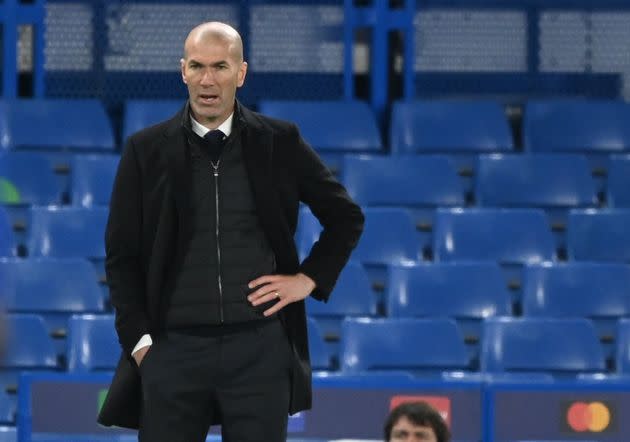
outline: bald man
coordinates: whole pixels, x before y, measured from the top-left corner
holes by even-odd
[[[130,136],[123,153],[113,189],[106,235],[106,270],[111,299],[116,315],[116,328],[123,352],[99,418],[99,423],[139,429],[140,442],[204,442],[210,425],[220,422],[223,442],[285,442],[288,415],[311,407],[311,382],[304,303],[307,296],[326,301],[363,228],[363,213],[303,139],[294,124],[268,118],[249,110],[236,100],[236,90],[244,84],[247,71],[240,34],[225,23],[209,22],[192,29],[185,42],[180,72],[190,97],[175,117]],[[300,264],[293,239],[300,202],[307,204],[323,226],[322,234],[307,258]]]

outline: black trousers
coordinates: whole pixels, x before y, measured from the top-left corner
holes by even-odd
[[[286,442],[290,388],[290,371],[292,354],[285,330],[278,319],[248,323],[244,326],[207,334],[169,333],[155,341],[140,365],[143,393],[143,407],[139,435],[139,442],[204,442],[210,426],[217,416],[221,423],[222,441],[227,442]]]

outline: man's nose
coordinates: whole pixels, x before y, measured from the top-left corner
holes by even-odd
[[[201,84],[204,85],[212,85],[214,82],[214,76],[211,70],[206,70],[203,74],[201,78]]]

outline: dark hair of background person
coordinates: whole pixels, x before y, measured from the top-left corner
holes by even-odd
[[[384,425],[384,436],[386,442],[390,440],[392,428],[400,418],[405,417],[411,422],[416,425],[425,426],[432,428],[436,436],[438,442],[449,442],[450,438],[450,432],[445,422],[442,418],[439,412],[425,402],[405,402],[392,409]]]

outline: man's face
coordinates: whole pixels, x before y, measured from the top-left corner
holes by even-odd
[[[390,438],[390,442],[437,442],[437,438],[433,429],[427,426],[416,425],[409,420],[406,416],[402,416],[392,427]]]
[[[247,68],[247,63],[240,61],[231,49],[231,45],[229,41],[216,38],[187,42],[186,51],[187,58],[181,60],[181,70],[183,81],[188,87],[191,108],[194,116],[201,124],[215,128],[225,120],[233,111],[236,89],[243,85]]]

